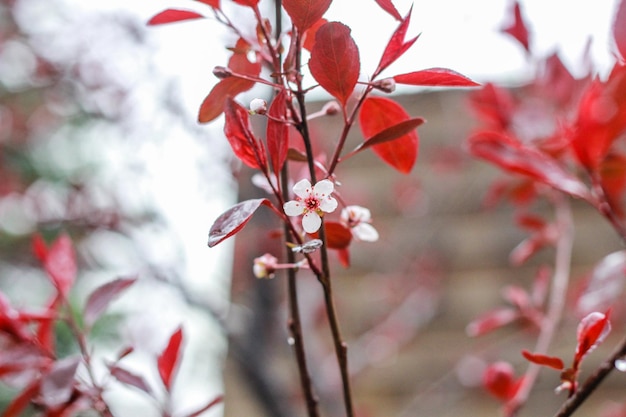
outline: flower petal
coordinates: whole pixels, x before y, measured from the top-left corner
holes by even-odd
[[[334,190],[334,183],[329,180],[325,179],[320,181],[316,183],[313,189],[313,193],[321,199],[330,195]]]
[[[306,179],[302,179],[294,185],[293,190],[296,195],[301,198],[305,198],[311,194],[311,185],[310,181]]]
[[[304,206],[301,202],[293,200],[287,202],[283,205],[283,209],[286,215],[291,216],[297,216],[301,215],[304,211]]]
[[[332,197],[329,196],[322,199],[320,199],[319,205],[319,209],[323,211],[328,213],[332,212],[337,208],[338,204],[337,200]]]
[[[313,233],[319,230],[321,223],[321,219],[319,215],[314,211],[310,211],[303,216],[302,221],[302,225],[306,233]]]
[[[379,239],[379,235],[376,229],[371,225],[367,223],[361,223],[352,228],[353,236],[357,239],[361,241],[370,242],[374,242]]]

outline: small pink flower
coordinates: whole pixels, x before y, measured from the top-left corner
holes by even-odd
[[[260,279],[265,278],[273,279],[278,265],[278,259],[271,254],[267,253],[254,259],[253,268],[253,272],[256,277]]]
[[[334,190],[334,184],[329,180],[321,180],[312,187],[308,180],[304,179],[294,185],[293,190],[296,196],[295,200],[287,201],[283,207],[285,213],[289,216],[296,216],[303,215],[302,222],[303,229],[308,233],[315,233],[321,226],[321,218],[324,212],[329,213],[334,211],[339,203],[335,200],[331,195]]]
[[[340,218],[340,222],[351,230],[353,237],[357,240],[369,242],[374,242],[379,239],[379,235],[375,228],[371,224],[371,214],[369,209],[356,205],[353,205],[343,208]]]

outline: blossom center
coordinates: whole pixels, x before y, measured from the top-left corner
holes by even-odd
[[[310,211],[318,211],[320,204],[320,200],[313,196],[309,196],[304,199],[304,203],[307,210]]]

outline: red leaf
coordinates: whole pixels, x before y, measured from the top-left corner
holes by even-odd
[[[324,225],[326,236],[327,244],[328,248],[333,249],[343,249],[348,248],[350,244],[352,239],[352,234],[349,228],[341,224],[342,223],[328,221],[324,223]]]
[[[287,158],[289,141],[288,134],[289,129],[286,122],[280,122],[276,120],[287,120],[286,112],[287,110],[287,100],[288,98],[286,90],[281,90],[273,100],[268,111],[268,115],[271,116],[267,121],[267,130],[266,134],[268,153],[269,153],[274,171],[278,178],[279,172]]]
[[[372,77],[374,78],[406,52],[415,42],[418,37],[416,36],[405,43],[405,38],[408,27],[410,23],[410,19],[412,8],[411,9],[404,19],[400,19],[400,23],[392,35],[384,51],[378,66],[374,72]]]
[[[612,209],[620,218],[625,216],[624,208],[622,204],[624,194],[626,190],[626,155],[622,155],[611,153],[603,160],[599,170],[602,188]]]
[[[180,349],[183,338],[183,331],[180,326],[171,336],[166,347],[158,357],[157,362],[159,374],[164,385],[168,392],[171,390],[172,378],[175,372],[177,366],[180,360]]]
[[[578,301],[577,307],[579,311],[586,315],[604,306],[612,304],[619,297],[621,297],[626,279],[626,251],[622,250],[610,254],[606,256],[599,262],[595,266],[591,272],[585,289]]]
[[[51,353],[55,352],[56,335],[55,330],[55,317],[62,300],[58,295],[55,295],[49,303],[46,309],[46,312],[49,317],[43,317],[39,319],[40,323],[37,332],[37,340],[39,343],[46,351]],[[27,318],[32,319],[32,316]]]
[[[621,0],[619,4],[615,14],[615,19],[613,23],[612,31],[615,43],[618,51],[621,56],[622,60],[626,60],[626,0]]]
[[[526,350],[522,350],[522,355],[529,361],[536,364],[549,367],[558,370],[564,370],[564,363],[560,358],[537,353],[532,353]]]
[[[210,230],[209,235],[208,246],[213,247],[229,237],[240,231],[250,219],[256,210],[262,205],[270,205],[269,200],[264,198],[244,201],[237,204],[219,216],[215,221]]]
[[[250,90],[256,83],[233,75],[229,77],[221,80],[213,87],[211,91],[201,104],[198,117],[199,123],[207,123],[218,117],[224,110],[224,106],[228,97],[234,97],[243,92]],[[229,60],[228,68],[235,73],[257,78],[261,70],[261,65],[260,61],[251,62],[248,57],[249,46],[240,40],[235,47],[235,52]]]
[[[472,321],[466,326],[466,332],[469,336],[474,337],[480,336],[499,328],[511,323],[520,317],[518,312],[510,308],[502,308],[500,309],[492,310]]]
[[[321,18],[308,29],[306,31],[303,36],[302,47],[307,50],[311,51],[315,42],[315,37],[318,29],[328,22],[325,18]]]
[[[223,401],[223,397],[222,396],[218,396],[212,400],[206,405],[191,413],[186,415],[186,417],[197,417],[199,416],[206,411],[212,408]]]
[[[81,360],[78,356],[63,359],[56,362],[49,373],[43,377],[41,384],[40,394],[42,402],[49,408],[56,408],[68,402],[75,388],[75,375]]]
[[[469,138],[469,150],[473,155],[487,160],[495,164],[504,170],[524,175],[551,186],[570,195],[584,199],[590,198],[587,188],[579,179],[564,170],[559,163],[546,154],[535,149],[524,145],[498,132],[480,132]]]
[[[360,68],[360,61],[358,47],[350,35],[351,29],[339,22],[329,22],[318,29],[309,64],[310,71],[315,80],[327,91],[341,102],[344,106],[351,95],[358,80]]]
[[[236,3],[240,5],[249,7],[253,7],[253,8],[257,6],[259,2],[259,0],[232,0]]]
[[[489,392],[497,398],[505,402],[511,400],[515,395],[521,383],[522,379],[515,379],[513,366],[506,362],[497,362],[488,366],[483,375],[483,385]]]
[[[255,137],[250,124],[248,110],[241,106],[231,98],[227,98],[225,108],[225,116],[224,133],[229,142],[234,153],[241,161],[250,167],[260,169],[266,172],[267,166],[266,153],[263,144],[259,139]]]
[[[172,9],[168,9],[162,12],[161,12],[154,16],[148,21],[147,25],[158,25],[182,21],[198,19],[206,17],[201,14],[190,10]]]
[[[110,367],[110,372],[112,376],[122,383],[136,388],[150,395],[152,394],[152,390],[143,377],[135,374],[123,368],[116,366]]]
[[[443,68],[429,68],[431,69],[422,70],[404,74],[397,75],[393,77],[396,83],[403,84],[421,86],[436,86],[459,87],[464,87],[479,86],[479,84],[461,74],[449,69]]]
[[[220,0],[196,0],[199,1],[201,3],[207,4],[215,9],[220,9]]]
[[[71,239],[66,234],[62,234],[55,240],[49,249],[44,264],[44,268],[53,283],[61,295],[66,298],[74,283],[77,273],[77,269],[74,250]]]
[[[31,246],[32,244],[32,249],[35,256],[42,264],[45,263],[48,254],[48,250],[47,245],[41,234],[38,233],[33,236]]]
[[[586,355],[592,351],[601,343],[602,343],[611,330],[611,325],[609,320],[610,310],[605,313],[593,312],[582,319],[577,328],[577,344],[574,362],[574,369],[577,369],[579,364]]]
[[[131,279],[118,279],[114,281],[106,283],[93,291],[88,298],[84,309],[83,318],[86,326],[90,328],[106,309],[111,302],[137,280],[133,278]]]
[[[37,379],[35,379],[23,390],[15,397],[3,412],[2,417],[18,417],[23,416],[22,412],[27,408],[33,398],[38,395],[41,381]]]
[[[412,118],[388,127],[366,140],[347,155],[342,158],[343,160],[361,151],[374,146],[393,141],[413,132],[416,128],[425,122],[425,120],[421,118]]]
[[[513,5],[513,20],[510,25],[506,26],[501,31],[510,35],[518,41],[524,48],[528,52],[530,52],[529,37],[529,32],[522,16],[520,4],[516,1]]]
[[[376,135],[403,122],[416,119],[411,119],[402,106],[390,99],[382,97],[368,97],[363,103],[359,116],[360,127],[364,137],[368,138],[372,138]],[[419,142],[417,132],[414,130],[390,142],[385,142],[372,146],[372,150],[384,161],[402,173],[409,173],[417,160]]]
[[[397,20],[401,21],[402,17],[399,13],[396,8],[392,3],[391,0],[375,0],[378,5],[384,10]]]
[[[314,25],[325,13],[333,0],[282,0],[283,7],[290,17],[294,26],[302,33]]]

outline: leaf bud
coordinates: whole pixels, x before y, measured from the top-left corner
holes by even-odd
[[[323,106],[322,111],[323,112],[327,115],[334,115],[340,112],[341,108],[339,104],[335,101],[334,100],[328,102]]]
[[[267,111],[267,103],[265,100],[258,98],[254,98],[256,99],[251,100],[249,107],[249,113],[252,114],[259,114],[264,115]]]
[[[220,79],[224,79],[229,77],[232,76],[232,72],[229,68],[221,66],[216,66],[213,70],[213,75]]]
[[[394,79],[392,78],[384,78],[386,79],[379,80],[373,83],[373,86],[378,89],[386,93],[392,93],[395,91],[396,87],[396,83]]]

